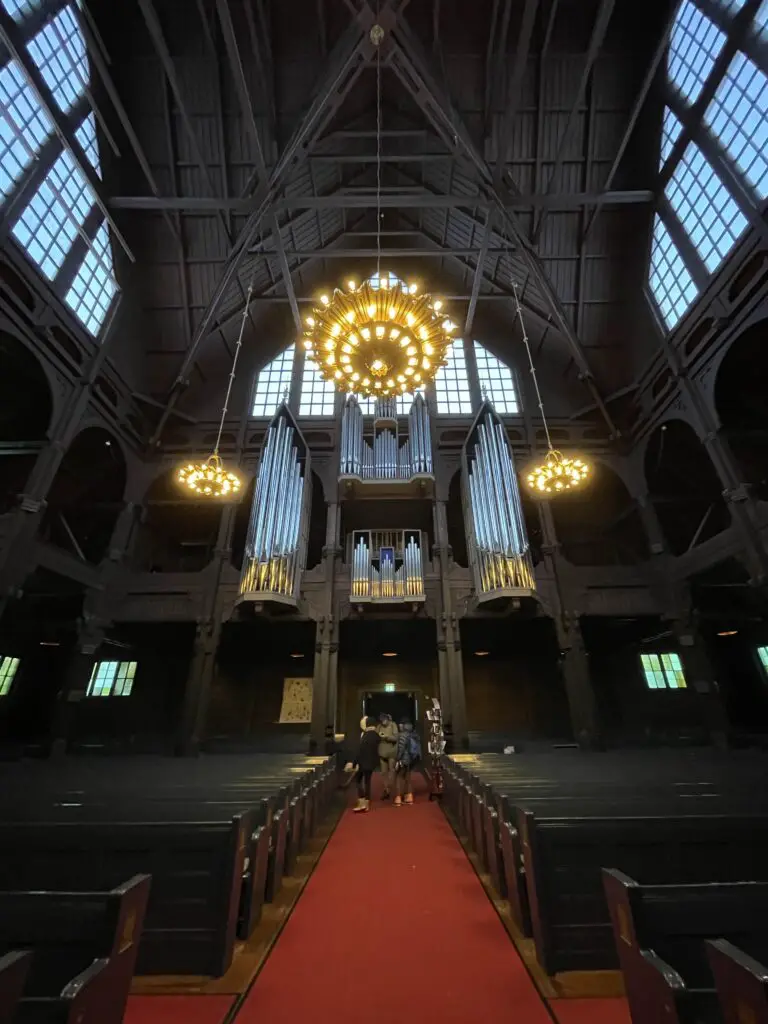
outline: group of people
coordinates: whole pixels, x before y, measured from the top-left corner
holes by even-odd
[[[358,800],[354,810],[357,814],[370,810],[371,790],[371,780],[374,772],[379,768],[383,781],[382,798],[386,800],[395,792],[394,806],[410,805],[414,802],[411,778],[412,769],[421,757],[421,743],[412,723],[405,718],[398,726],[389,714],[383,713],[377,718],[365,716],[361,722],[362,732],[357,753],[350,767],[357,770],[356,776]]]

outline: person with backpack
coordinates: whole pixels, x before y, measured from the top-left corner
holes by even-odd
[[[369,717],[365,721],[365,726],[355,758],[349,766],[352,770],[357,769],[356,777],[358,798],[357,804],[353,809],[355,813],[370,811],[371,783],[372,776],[379,763],[379,738],[376,718]]]
[[[410,721],[404,719],[400,725],[396,751],[396,789],[395,806],[412,805],[414,801],[411,780],[412,769],[421,758],[421,744],[418,734],[416,734]]]

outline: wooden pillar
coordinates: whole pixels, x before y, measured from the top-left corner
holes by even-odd
[[[338,655],[339,627],[335,596],[335,584],[338,561],[341,555],[339,543],[340,513],[338,501],[327,504],[326,541],[323,549],[324,585],[322,613],[317,622],[316,630],[312,717],[310,740],[312,750],[322,750],[329,727],[336,731],[336,718],[338,683]]]
[[[455,749],[459,750],[468,748],[468,736],[466,702],[460,634],[458,620],[453,607],[449,576],[452,557],[448,541],[446,506],[445,500],[437,500],[434,507],[435,534],[436,542],[434,550],[437,558],[440,581],[440,598],[441,610],[438,620],[438,660],[440,697],[444,710],[444,721],[451,729]]]
[[[574,737],[582,748],[591,749],[602,745],[602,734],[588,657],[585,647],[576,602],[577,590],[568,576],[573,571],[562,557],[557,539],[549,502],[542,501],[538,504],[544,543],[542,548],[545,562],[554,584],[554,607],[552,611],[560,653],[560,665],[569,706],[569,711]]]

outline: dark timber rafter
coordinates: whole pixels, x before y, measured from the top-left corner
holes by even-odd
[[[465,125],[453,109],[448,98],[441,93],[419,53],[419,45],[403,18],[398,18],[395,24],[390,56],[391,65],[402,82],[411,93],[427,118],[445,141],[450,146],[470,164],[487,194],[495,203],[506,227],[529,269],[531,277],[549,306],[554,320],[568,342],[580,376],[590,391],[612,436],[618,437],[619,433],[596,387],[585,353],[568,316],[535,250],[526,239],[516,216],[506,207],[511,198],[504,186],[496,186],[490,168],[477,149]]]
[[[186,384],[186,380],[202,341],[207,337],[223,300],[237,276],[239,267],[255,240],[264,217],[271,209],[284,181],[297,162],[303,160],[313,141],[328,123],[360,75],[363,61],[371,55],[372,45],[360,24],[354,23],[344,34],[329,58],[329,69],[320,86],[315,92],[316,97],[288,144],[268,180],[256,190],[254,208],[233,244],[231,250],[209,302],[198,323],[192,342],[184,356],[176,379],[151,441],[154,445],[158,444],[167,419]]]
[[[556,186],[565,157],[569,141],[581,106],[583,102],[593,68],[603,43],[616,0],[601,0],[591,37],[578,88],[566,120],[558,145],[556,155],[547,185],[546,191],[549,195]],[[544,210],[535,225],[531,240],[533,245],[537,245],[546,216],[546,210]]]

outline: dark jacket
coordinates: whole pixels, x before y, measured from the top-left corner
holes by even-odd
[[[373,771],[377,769],[379,765],[379,757],[378,753],[379,739],[379,735],[375,729],[366,729],[360,740],[358,751],[354,761],[355,766],[364,771]]]

